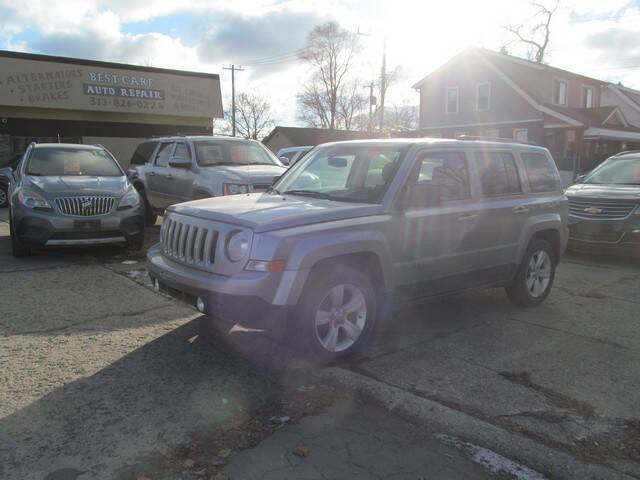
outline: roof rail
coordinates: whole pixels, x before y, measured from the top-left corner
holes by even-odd
[[[636,154],[640,153],[640,150],[627,150],[629,151],[625,151],[619,152],[612,156],[616,157],[628,154]]]
[[[537,146],[536,142],[524,141],[519,141],[515,139],[504,138],[498,137],[476,136],[466,135],[459,135],[456,140],[469,141],[489,141],[501,143],[510,143],[523,144]]]
[[[212,136],[214,135],[210,132],[205,131],[201,132],[186,132],[188,133],[177,132],[172,134],[152,135],[151,138],[171,138],[191,136]]]

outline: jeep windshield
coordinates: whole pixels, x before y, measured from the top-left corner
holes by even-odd
[[[108,153],[101,149],[90,149],[47,147],[34,148],[30,155],[26,169],[26,174],[36,176],[122,176],[123,174],[116,162]]]
[[[406,146],[402,145],[338,145],[319,149],[293,167],[274,185],[273,191],[277,193],[313,197],[332,200],[371,203],[379,203],[383,196],[396,171]]]
[[[610,184],[633,185],[640,185],[640,157],[632,157],[630,158],[614,158],[606,161],[598,167],[584,179],[583,183],[588,184]]]
[[[206,166],[233,165],[239,166],[250,165],[273,165],[282,166],[282,164],[264,148],[253,142],[237,142],[201,141],[195,143],[196,156],[198,165],[205,167]]]

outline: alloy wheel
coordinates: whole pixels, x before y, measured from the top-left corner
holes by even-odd
[[[330,352],[336,353],[349,349],[358,339],[364,330],[367,319],[367,308],[364,294],[358,287],[352,284],[341,284],[333,287],[329,290],[318,306],[315,316],[315,330],[316,336],[323,348]]]
[[[533,297],[537,298],[543,295],[546,291],[550,283],[551,275],[551,260],[548,254],[543,250],[537,250],[532,256],[527,266],[526,277],[526,284],[528,293]]]

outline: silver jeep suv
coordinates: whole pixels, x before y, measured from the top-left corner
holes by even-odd
[[[285,167],[273,154],[260,143],[256,141],[230,137],[196,136],[158,137],[141,143],[134,152],[127,174],[145,202],[146,224],[153,225],[157,217],[170,205],[195,199],[264,191],[285,171]]]
[[[551,291],[556,266],[567,244],[567,202],[553,158],[545,148],[502,142],[421,139],[343,142],[323,145],[292,167],[266,192],[188,202],[169,208],[161,231],[161,242],[148,250],[148,269],[155,286],[188,300],[207,315],[289,335],[290,339],[299,340],[322,361],[330,362],[351,353],[364,343],[378,321],[389,318],[393,307],[406,302],[470,289],[503,286],[511,300],[523,306],[538,306]]]

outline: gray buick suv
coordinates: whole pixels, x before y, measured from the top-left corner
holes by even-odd
[[[567,202],[555,164],[546,148],[503,142],[423,139],[396,139],[334,143],[320,146],[286,172],[267,192],[193,201],[169,207],[161,231],[160,242],[147,252],[148,270],[155,287],[187,300],[208,316],[270,331],[301,343],[321,361],[332,362],[350,354],[364,344],[377,323],[393,321],[393,309],[404,303],[476,288],[505,287],[509,298],[519,305],[530,307],[540,304],[551,291],[557,264],[567,244]]]
[[[9,188],[10,228],[13,256],[24,256],[30,253],[32,247],[116,244],[129,245],[138,249],[142,247],[144,239],[144,210],[138,193],[133,187],[113,156],[102,146],[67,144],[30,144],[16,170],[10,171]]]
[[[196,199],[264,191],[286,170],[282,164],[271,152],[257,141],[228,137],[200,136],[177,136],[158,138],[142,142],[134,153],[127,174],[145,202],[147,225],[153,225],[158,217],[170,205]]]

